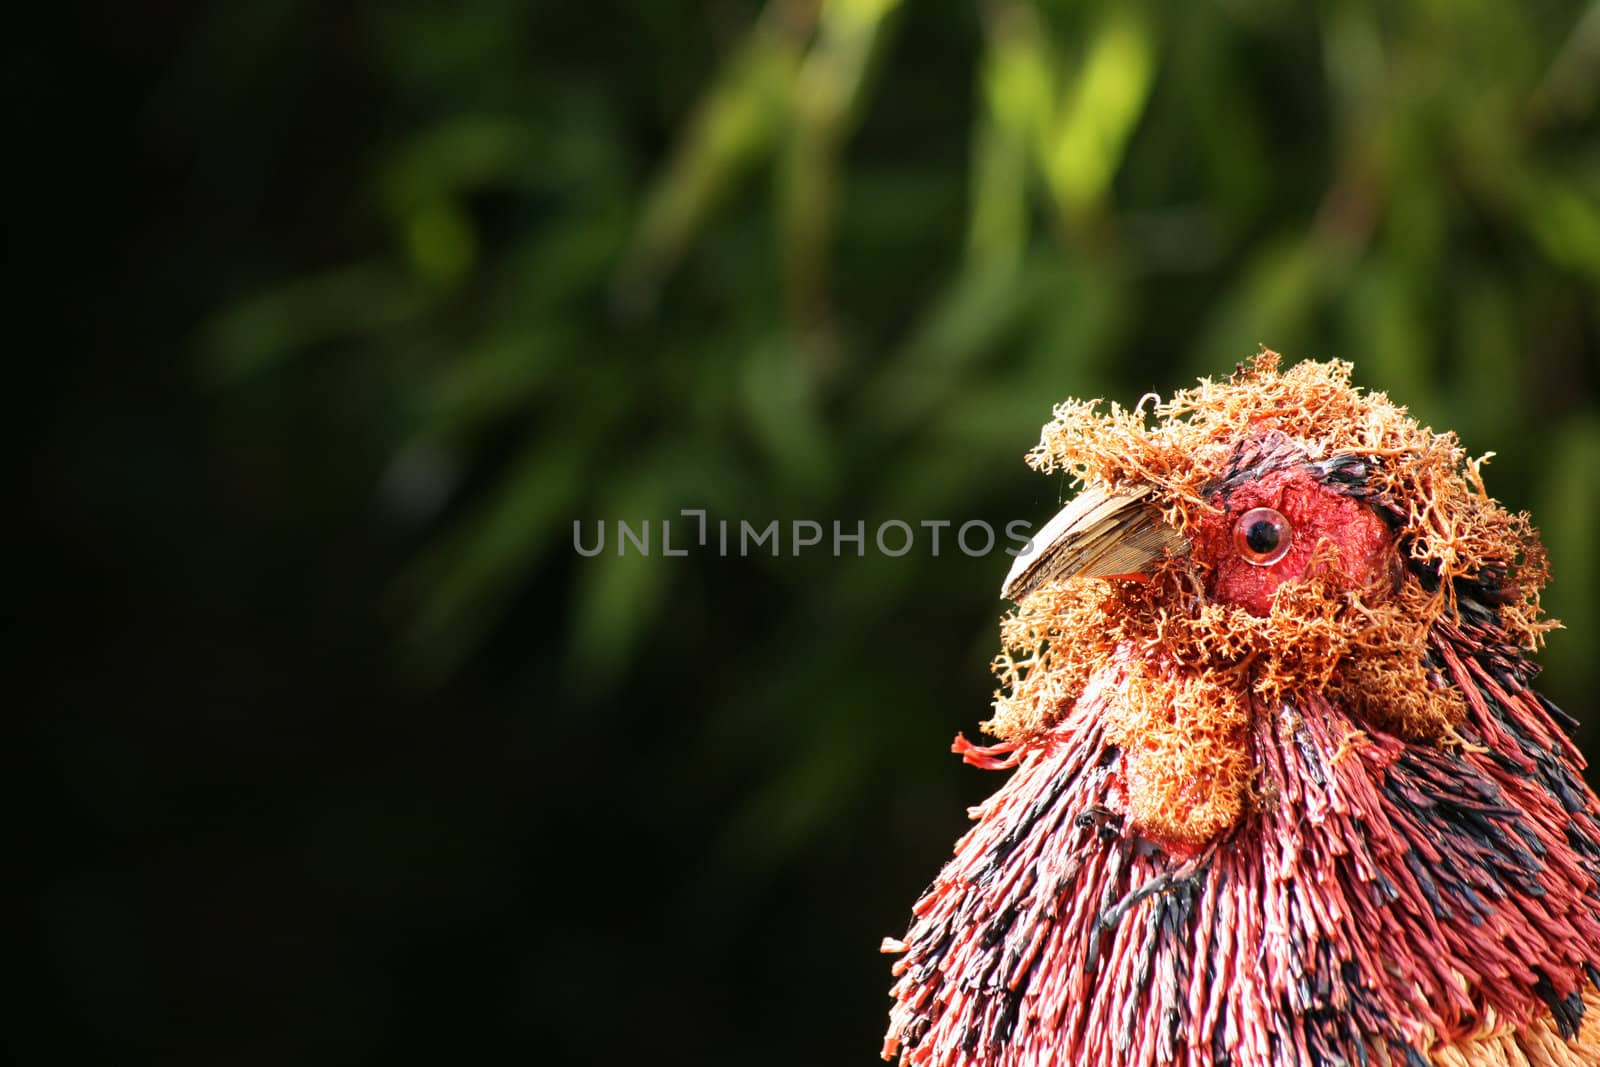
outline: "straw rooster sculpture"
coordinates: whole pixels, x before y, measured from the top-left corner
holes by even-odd
[[[1352,387],[1350,364],[1305,362],[1286,370],[1266,351],[1225,380],[1202,382],[1148,411],[1072,401],[1058,406],[1029,462],[1041,472],[1066,471],[1083,489],[1018,558],[1003,593],[1018,605],[1003,621],[991,746],[955,741],[967,763],[1011,772],[915,907],[907,936],[884,941],[897,977],[884,1057],[909,1065],[1288,1067],[1595,1067],[1600,1061],[1600,805],[1584,782],[1573,720],[1532,688],[1534,652],[1548,627],[1538,603],[1548,569],[1533,527],[1492,500],[1453,434],[1434,434],[1381,394]]]

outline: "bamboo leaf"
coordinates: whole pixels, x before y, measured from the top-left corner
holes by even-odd
[[[1061,216],[1070,222],[1102,201],[1122,160],[1128,140],[1146,105],[1155,70],[1155,45],[1149,26],[1133,5],[1112,5],[1091,39],[1081,66],[1067,78],[1060,108],[1041,155],[1046,180]]]

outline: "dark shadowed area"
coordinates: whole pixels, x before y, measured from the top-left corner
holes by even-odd
[[[754,0],[313,4],[247,0],[26,29],[4,45],[17,144],[6,179],[24,282],[11,311],[50,332],[12,355],[35,382],[12,393],[30,503],[16,517],[43,552],[18,568],[19,756],[26,1000],[15,1039],[45,1063],[876,1063],[890,966],[879,954],[997,776],[960,766],[948,744],[988,715],[1005,554],[960,551],[963,522],[1044,521],[1071,487],[1022,465],[1054,403],[1072,395],[1134,401],[1230,369],[1265,343],[1290,357],[1335,357],[1479,454],[1492,493],[1535,514],[1554,560],[1544,691],[1583,722],[1586,750],[1600,755],[1600,7],[1576,3],[1380,3]],[[739,526],[777,520],[782,543],[738,551]],[[903,556],[877,550],[873,532],[895,519],[914,532]],[[649,525],[652,551],[618,550],[616,521]],[[822,544],[795,550],[795,520],[821,523]],[[707,510],[704,547],[684,508]]]

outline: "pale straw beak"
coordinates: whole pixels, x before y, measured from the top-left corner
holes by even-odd
[[[1180,533],[1162,520],[1153,502],[1154,487],[1110,488],[1086,487],[1031,539],[1026,550],[1017,556],[1002,588],[1002,597],[1017,602],[1044,582],[1072,577],[1137,577],[1147,575],[1154,564],[1167,557],[1187,553],[1189,546]]]

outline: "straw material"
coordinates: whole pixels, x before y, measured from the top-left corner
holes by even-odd
[[[1531,524],[1492,501],[1453,437],[1420,427],[1384,397],[1351,388],[1348,364],[1303,363],[1283,373],[1267,352],[1226,382],[1204,382],[1143,414],[1070,402],[1059,407],[1031,462],[1113,490],[1151,485],[1158,508],[1193,550],[1158,564],[1146,579],[1073,579],[1044,582],[1004,621],[991,747],[958,738],[954,749],[973,765],[1011,772],[916,907],[908,935],[883,946],[899,956],[885,1057],[916,1065],[1174,1064],[1183,1067],[1324,1067],[1337,1064],[1570,1067],[1600,1065],[1600,803],[1584,784],[1568,718],[1529,687],[1536,669],[1524,658],[1548,629],[1537,600],[1547,570]],[[1296,531],[1291,553],[1269,567],[1240,562],[1229,538],[1236,515],[1258,505],[1279,509]]]

